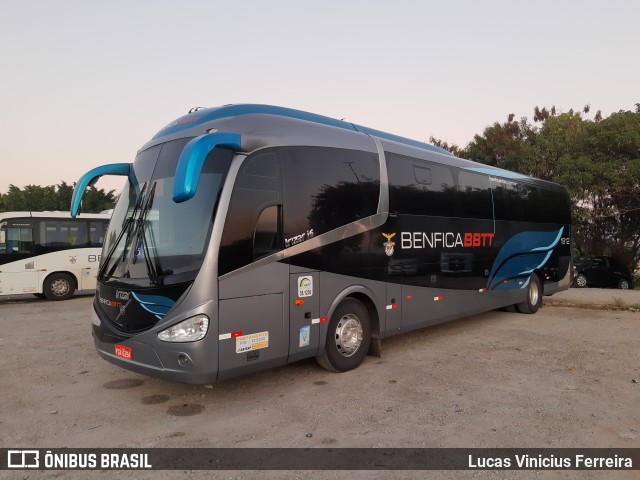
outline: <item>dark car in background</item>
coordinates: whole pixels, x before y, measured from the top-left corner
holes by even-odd
[[[608,256],[586,256],[577,258],[573,260],[575,270],[573,285],[577,287],[599,287],[629,289],[632,285],[632,276],[630,270],[623,262]]]

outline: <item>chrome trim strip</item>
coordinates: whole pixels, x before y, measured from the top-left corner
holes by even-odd
[[[225,274],[219,277],[222,280],[241,274],[272,262],[279,261],[337,242],[365,232],[381,226],[386,222],[388,215],[386,212],[373,215],[348,224],[317,236],[298,244],[258,260],[231,272]]]
[[[380,191],[378,208],[377,213],[388,213],[389,209],[389,182],[384,149],[380,140],[375,137],[371,137],[376,145],[379,157],[380,179]]]

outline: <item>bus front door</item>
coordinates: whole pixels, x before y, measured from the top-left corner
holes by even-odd
[[[219,281],[219,357],[218,362],[219,368],[218,381],[236,376],[254,372],[286,363],[287,355],[288,323],[288,309],[286,310],[288,292],[284,291],[289,273],[289,266],[283,263],[275,262],[253,270],[247,275],[236,275]]]
[[[0,295],[32,293],[38,293],[38,270],[34,253],[33,229],[22,227],[9,227],[0,234],[0,240],[4,240],[3,247],[0,251]]]

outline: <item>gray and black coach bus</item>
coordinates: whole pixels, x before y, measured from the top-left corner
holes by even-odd
[[[123,175],[128,179],[112,216],[103,249],[92,316],[93,334],[98,353],[109,361],[133,371],[184,383],[210,383],[313,356],[329,370],[346,371],[356,368],[368,352],[378,356],[385,337],[493,309],[513,306],[522,313],[534,313],[541,307],[542,297],[570,287],[571,208],[565,189],[555,184],[458,158],[437,147],[330,118],[290,109],[259,105],[232,105],[194,110],[165,127],[140,149],[133,163],[110,164],[93,169],[79,180],[72,199],[71,216],[77,215],[85,188],[102,175]]]

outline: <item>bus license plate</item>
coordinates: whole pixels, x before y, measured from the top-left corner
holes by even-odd
[[[115,355],[126,360],[132,360],[132,349],[129,347],[117,344],[115,346]]]

